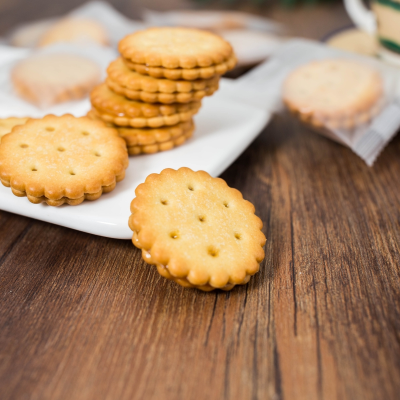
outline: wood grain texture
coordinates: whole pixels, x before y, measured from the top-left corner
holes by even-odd
[[[255,204],[258,215],[262,218],[267,239],[265,259],[258,274],[246,285],[227,293],[187,290],[160,277],[154,267],[146,265],[132,243],[97,237],[0,211],[0,400],[83,400],[190,399],[352,400],[399,399],[400,386],[400,137],[395,138],[384,151],[373,168],[369,168],[351,151],[308,130],[287,113],[274,118],[272,122],[222,177]]]

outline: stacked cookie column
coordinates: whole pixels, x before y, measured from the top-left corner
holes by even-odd
[[[214,93],[218,88],[220,75],[233,68],[236,62],[231,46],[219,36],[203,31],[184,28],[152,28],[126,36],[119,44],[120,57],[108,66],[106,82],[96,87],[91,94],[92,109],[89,113],[90,117],[101,120],[116,128],[127,143],[129,154],[152,153],[168,150],[183,143],[193,134],[194,126],[192,118],[200,109],[201,99]]]

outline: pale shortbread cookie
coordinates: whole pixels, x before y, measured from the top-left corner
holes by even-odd
[[[333,59],[331,60],[315,61],[302,66],[294,70],[286,79],[283,86],[283,99],[285,103],[292,112],[299,115],[302,120],[317,127],[340,128],[350,128],[366,122],[376,114],[381,102],[383,91],[383,84],[381,75],[373,69],[356,62],[342,59]]]
[[[59,117],[48,115],[42,119],[30,120],[25,124],[15,127],[11,133],[3,137],[0,146],[0,178],[3,185],[11,188],[13,193],[20,197],[27,196],[32,203],[38,204],[44,202],[52,206],[59,206],[65,203],[76,206],[85,200],[96,200],[104,193],[112,191],[115,187],[117,182],[123,179],[128,165],[128,156],[125,141],[119,137],[116,130],[108,127],[100,121],[94,121],[86,117],[76,118],[71,115],[66,115]]]
[[[5,135],[11,132],[14,127],[18,125],[22,125],[26,123],[26,122],[29,118],[10,117],[8,118],[0,119],[0,141],[1,143],[1,138]]]
[[[166,78],[172,80],[188,80],[188,81],[200,79],[209,79],[217,75],[222,75],[234,68],[237,62],[236,56],[233,53],[226,61],[207,67],[183,68],[175,68],[153,67],[143,64],[135,63],[124,58],[123,60],[128,68],[144,75],[148,75],[157,78]]]
[[[103,83],[95,88],[91,94],[91,100],[93,108],[93,112],[104,121],[110,123],[114,123],[119,126],[146,127],[158,127],[166,125],[174,125],[180,122],[189,120],[199,110],[201,103],[197,101],[183,104],[178,103],[169,105],[161,104],[150,104],[132,100],[113,92]]]
[[[145,182],[136,188],[136,197],[131,204],[131,216],[128,223],[133,232],[133,244],[142,250],[143,259],[148,263],[156,265],[159,273],[166,278],[172,280],[185,287],[195,287],[205,291],[216,289],[231,290],[236,284],[245,284],[259,269],[259,265],[264,257],[263,247],[266,239],[261,230],[263,223],[255,214],[254,206],[243,198],[239,191],[231,188],[221,178],[213,178],[204,171],[194,172],[186,167],[178,170],[166,169],[159,174],[153,174],[147,177]]]
[[[108,35],[103,26],[94,20],[88,19],[68,17],[53,24],[41,37],[38,44],[40,48],[51,44],[65,42],[69,43],[86,44],[95,43],[103,45],[108,45],[109,43]]]
[[[21,61],[13,68],[11,76],[14,87],[18,94],[24,99],[41,107],[47,107],[57,103],[84,98],[89,92],[99,81],[101,76],[101,72],[99,66],[91,60],[83,57],[70,54],[56,53],[31,56]]]
[[[379,47],[377,38],[373,35],[355,28],[350,28],[352,29],[347,29],[332,36],[326,43],[331,47],[337,48],[343,50],[369,56],[376,56],[378,52],[378,47]]]
[[[150,92],[130,89],[119,85],[119,84],[108,78],[106,81],[107,86],[114,92],[126,97],[131,100],[136,100],[148,103],[160,103],[164,104],[181,103],[188,103],[194,101],[200,101],[206,96],[211,96],[219,88],[218,83],[212,87],[208,87],[202,90],[195,90],[191,92],[164,93],[160,92]]]
[[[10,43],[12,46],[23,47],[36,47],[39,40],[42,36],[54,23],[54,21],[45,19],[47,20],[41,20],[23,25],[16,28],[12,33],[10,37]]]
[[[231,45],[219,36],[210,32],[196,29],[172,27],[156,27],[133,33],[127,36],[120,41],[118,48],[123,57],[135,63],[146,65],[150,67],[179,68],[184,68],[207,67],[221,63],[227,60],[233,53]]]

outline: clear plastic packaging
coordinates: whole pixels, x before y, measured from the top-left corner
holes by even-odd
[[[50,113],[57,115],[61,115],[65,113],[71,113],[77,116],[84,115],[90,107],[90,103],[86,95],[92,85],[105,78],[105,71],[110,62],[117,57],[117,53],[113,49],[101,46],[93,46],[85,48],[68,44],[57,44],[35,51],[0,45],[0,51],[2,55],[0,62],[0,118],[12,117],[23,117],[28,116],[38,118]],[[55,54],[62,55],[89,61],[89,65],[94,65],[93,80],[86,79],[87,72],[78,70],[78,77],[74,77],[76,84],[72,84],[73,80],[67,76],[64,83],[60,81],[60,75],[54,71],[54,76],[49,76],[47,81],[43,83],[43,75],[40,80],[35,78],[35,69],[31,69],[29,74],[25,73],[22,75],[30,79],[21,82],[21,87],[16,87],[19,81],[13,82],[12,76],[18,65],[25,60]],[[89,71],[89,76],[93,75]],[[79,76],[83,72],[82,78]]]
[[[340,51],[309,40],[297,39],[286,43],[267,61],[240,78],[236,83],[233,92],[240,92],[247,97],[249,102],[278,112],[284,108],[284,98],[289,109],[308,125],[320,133],[350,148],[370,166],[400,127],[400,71],[375,59]],[[332,71],[331,90],[325,86],[327,98],[319,98],[319,102],[310,100],[308,104],[299,101],[293,106],[287,99],[287,87],[290,77],[303,66],[316,65],[323,61],[326,65],[328,60],[339,61],[341,65],[348,64],[355,75],[349,78],[345,85],[342,81],[339,89],[339,82],[335,82],[336,71]],[[307,70],[310,80],[307,88],[309,95],[314,94],[310,87],[315,86],[312,68]],[[335,102],[330,105],[329,95],[333,92]],[[346,104],[354,105],[353,109],[346,109]]]

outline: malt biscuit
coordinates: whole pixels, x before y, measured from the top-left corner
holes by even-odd
[[[38,46],[42,47],[61,42],[84,44],[97,43],[101,45],[108,45],[109,41],[107,33],[101,24],[91,19],[75,18],[67,17],[53,24],[48,30],[44,32],[39,41]]]
[[[11,76],[14,87],[17,92],[22,98],[39,106],[44,107],[52,105],[61,102],[84,98],[94,86],[99,82],[101,75],[100,69],[96,63],[89,59],[71,54],[55,53],[37,55],[24,59],[15,66],[12,71]]]
[[[209,67],[226,61],[233,53],[231,45],[219,36],[210,32],[191,28],[167,27],[156,27],[133,33],[120,40],[118,48],[123,57],[137,64],[146,65],[150,67],[162,67],[171,69],[182,68]]]
[[[122,58],[118,58],[110,64],[107,70],[108,77],[114,82],[122,86],[132,90],[142,91],[154,93],[157,92],[168,93],[185,92],[185,93],[194,91],[203,90],[218,85],[219,80],[218,76],[208,79],[201,79],[193,81],[179,80],[159,79],[137,73],[127,67]]]
[[[207,67],[183,68],[175,68],[175,69],[160,67],[153,67],[142,64],[136,63],[126,59],[123,59],[128,68],[143,75],[148,75],[157,78],[164,78],[172,80],[189,80],[187,81],[202,79],[209,79],[217,75],[222,75],[234,68],[237,62],[236,56],[233,53],[226,61]]]
[[[10,117],[8,118],[0,119],[0,141],[1,143],[1,138],[5,135],[11,132],[14,127],[18,125],[22,125],[26,123],[26,122],[29,118]]]
[[[125,116],[131,118],[153,118],[163,116],[167,116],[187,111],[191,109],[200,107],[200,102],[195,102],[188,104],[175,104],[171,105],[157,104],[149,104],[139,101],[133,101],[110,90],[106,84],[102,83],[93,89],[91,96],[91,103],[96,109],[101,110],[109,114],[117,116]]]
[[[119,137],[116,130],[105,126],[102,122],[92,120],[86,117],[76,118],[71,115],[66,115],[59,117],[49,115],[39,120],[29,120],[26,124],[15,127],[11,133],[3,137],[0,147],[0,179],[3,185],[9,187],[15,195],[20,197],[27,196],[32,203],[38,204],[44,202],[52,206],[59,206],[65,203],[76,206],[85,200],[96,200],[104,193],[112,191],[115,187],[117,182],[123,179],[128,165],[128,156],[124,140]]]
[[[194,125],[192,124],[191,128],[187,130],[182,134],[177,136],[171,136],[171,138],[165,141],[161,142],[156,142],[152,144],[140,145],[131,145],[133,146],[128,145],[128,151],[129,155],[136,155],[144,153],[145,154],[153,154],[159,152],[170,150],[175,147],[179,146],[186,142],[188,139],[192,137],[194,129]],[[121,136],[125,138],[127,137]]]
[[[184,134],[176,138],[160,143],[156,143],[152,145],[134,146],[128,146],[128,151],[129,155],[150,154],[166,151],[170,150],[183,144],[192,136],[192,132],[188,132],[187,134]]]
[[[177,125],[161,127],[162,128],[138,128],[122,127],[109,123],[107,125],[112,127],[117,130],[120,136],[125,140],[128,147],[128,151],[130,155],[134,155],[142,153],[153,153],[170,149],[182,143],[192,136],[195,127],[192,119],[188,121],[179,123]],[[90,110],[87,115],[91,119],[100,120],[92,110]]]
[[[133,244],[141,249],[144,261],[156,265],[159,273],[166,278],[172,280],[185,287],[195,287],[205,291],[216,289],[231,290],[236,284],[245,284],[259,269],[259,265],[264,257],[263,247],[266,239],[261,230],[262,222],[255,214],[254,206],[243,198],[241,192],[231,188],[221,179],[212,177],[204,171],[195,172],[187,168],[182,168],[178,170],[166,169],[159,174],[153,174],[147,177],[145,182],[136,188],[136,198],[132,201],[129,225],[133,232]]]
[[[283,86],[283,100],[291,112],[299,116],[301,120],[315,127],[327,127],[333,129],[338,128],[351,129],[368,121],[380,110],[383,91],[383,83],[382,78],[378,72],[371,68],[356,62],[342,59],[331,59],[333,60],[314,61],[298,68],[289,75]]]
[[[187,121],[192,118],[193,115],[197,113],[201,105],[201,102],[193,102],[182,104],[178,103],[170,105],[160,104],[151,104],[130,100],[120,95],[109,90],[106,84],[101,84],[94,89],[91,94],[92,110],[95,115],[107,123],[113,123],[120,126],[145,127],[158,127],[166,125],[174,125],[180,122]]]
[[[213,94],[218,88],[218,83],[213,87],[209,87],[202,90],[197,90],[190,92],[165,93],[157,92],[148,92],[140,90],[134,90],[121,86],[110,79],[106,79],[106,83],[110,90],[131,100],[142,101],[148,103],[160,103],[164,104],[181,103],[188,103],[194,101],[199,101],[205,97]]]

